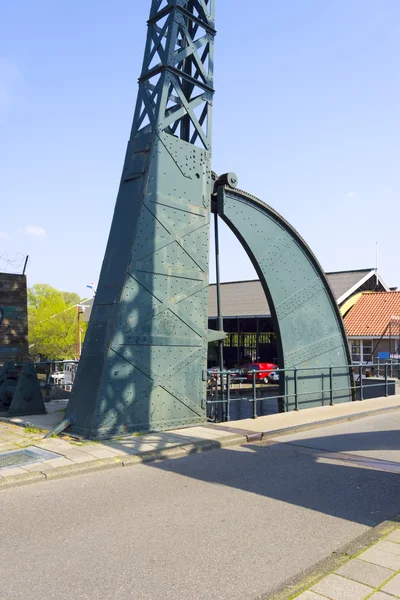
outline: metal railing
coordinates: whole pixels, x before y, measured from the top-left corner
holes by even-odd
[[[286,412],[290,405],[295,411],[299,410],[303,398],[308,397],[307,402],[314,405],[320,401],[322,407],[327,404],[333,406],[336,398],[344,395],[351,395],[353,401],[366,399],[366,396],[372,397],[387,396],[391,393],[395,393],[394,381],[390,379],[393,372],[393,364],[376,363],[365,365],[348,365],[317,367],[274,369],[274,372],[285,379],[285,393],[276,395],[262,395],[262,392],[271,389],[266,387],[262,379],[271,373],[271,369],[257,370],[249,370],[246,375],[247,388],[242,388],[242,383],[235,384],[235,381],[243,381],[243,377],[233,377],[232,370],[217,370],[212,373],[210,386],[207,392],[207,418],[212,421],[231,421],[232,406],[234,402],[251,403],[251,411],[244,418],[262,416],[258,407],[260,402],[266,401],[271,405],[274,400],[278,405],[278,412]],[[320,389],[301,391],[307,379],[315,381],[316,377],[321,379]],[[342,382],[344,378],[348,379],[350,385],[344,386],[334,384]],[[371,395],[371,388],[380,388],[383,393],[376,393]],[[309,400],[310,396],[316,396],[314,400]],[[328,380],[328,389],[324,383]],[[269,412],[260,411],[265,415]],[[372,382],[367,384],[366,379]],[[397,379],[400,374],[398,370]]]
[[[45,361],[33,362],[38,376],[44,375],[44,380],[39,377],[40,384],[41,388],[45,390],[45,402],[49,402],[52,398],[52,388],[56,387],[64,389],[68,386],[72,386],[72,381],[71,383],[63,381],[56,382],[51,380],[53,376],[60,371],[57,371],[57,365],[73,364],[77,365],[79,361],[75,360],[49,360]],[[23,363],[17,363],[16,367],[22,369]]]

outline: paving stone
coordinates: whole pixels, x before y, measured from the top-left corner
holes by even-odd
[[[115,457],[118,455],[110,449],[101,448],[97,448],[99,449],[93,450],[89,454],[97,458],[110,458]]]
[[[12,476],[26,473],[23,468],[17,467],[12,467],[8,468],[0,469],[0,474],[5,478]]]
[[[121,450],[125,450],[128,454],[136,454],[141,452],[150,451],[154,451],[155,447],[153,445],[146,443],[146,444],[134,441],[130,442],[124,443],[121,442],[120,447]]]
[[[84,444],[81,446],[74,446],[80,451],[91,454],[90,453],[93,451],[98,450],[101,446],[98,444]]]
[[[296,597],[296,600],[323,600],[324,597],[309,590],[306,591],[301,594],[301,595]]]
[[[389,552],[391,552],[395,554],[400,555],[400,544],[391,541],[387,541],[387,539],[386,539],[379,542],[380,548],[381,548]]]
[[[382,587],[382,591],[386,592],[395,596],[400,597],[400,573],[393,578],[384,586]]]
[[[312,587],[311,590],[320,594],[331,600],[364,600],[365,597],[373,591],[373,588],[349,579],[339,576],[335,574],[331,574],[323,579]]]
[[[377,592],[368,598],[368,600],[394,600],[394,597],[383,592],[379,591],[380,592]]]
[[[385,540],[395,542],[400,543],[400,529],[395,530],[397,531],[392,532],[389,536],[385,538]]]
[[[117,446],[109,445],[111,446],[106,446],[117,456],[125,456],[129,454],[130,453],[128,449],[122,448],[118,446]]]
[[[83,457],[83,458],[87,457],[87,453],[82,452],[79,450],[73,449],[69,449],[63,453],[64,457],[71,460],[75,460]]]
[[[69,460],[64,457],[63,457],[52,459],[45,461],[47,466],[48,465],[52,467],[59,467],[64,466],[71,465],[74,463],[70,460]]]
[[[388,568],[396,571],[400,569],[400,555],[398,555],[381,548],[380,545],[381,542],[377,542],[379,543],[370,548],[357,557],[361,560]]]
[[[23,469],[29,472],[42,471],[46,468],[46,462],[42,461],[42,462],[31,464],[24,465]],[[50,467],[53,468],[55,467]]]
[[[82,456],[78,457],[73,457],[75,458],[68,457],[73,463],[78,464],[84,463],[86,462],[98,460],[98,458],[87,453],[82,453]]]
[[[373,587],[378,587],[392,575],[394,574],[394,571],[389,569],[360,560],[356,558],[350,561],[337,570],[336,574],[346,577]]]

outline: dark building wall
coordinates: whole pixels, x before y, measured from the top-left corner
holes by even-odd
[[[261,362],[277,362],[277,357],[276,336],[274,331],[271,317],[259,317],[250,318],[243,317],[241,318],[224,318],[223,323],[223,329],[227,335],[224,341],[223,348],[224,364],[226,368],[240,367],[257,360]],[[209,344],[208,359],[208,367],[218,366],[218,343]],[[209,329],[217,329],[217,323],[216,319],[209,319],[208,324]]]
[[[19,275],[4,273],[0,273],[0,366],[5,361],[11,359],[17,362],[26,361],[28,358],[28,325],[27,302],[27,284],[25,275]]]

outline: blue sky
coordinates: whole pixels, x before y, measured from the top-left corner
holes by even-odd
[[[215,98],[213,120],[213,169],[218,172],[235,171],[241,187],[274,207],[301,233],[327,271],[375,267],[375,243],[379,243],[380,273],[390,286],[400,286],[398,250],[400,215],[400,113],[399,34],[400,2],[394,0],[256,0],[246,3],[238,0],[217,0],[217,35],[215,57]],[[41,282],[85,296],[86,284],[98,278],[110,225],[135,102],[143,54],[150,0],[84,0],[42,0],[28,1],[2,0],[0,30],[0,270],[12,270],[29,253],[28,285]],[[253,278],[254,272],[242,248],[227,228],[221,228],[221,269],[223,281]]]

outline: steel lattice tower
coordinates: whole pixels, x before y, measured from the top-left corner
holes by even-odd
[[[208,265],[211,180],[211,127],[213,88],[214,0],[153,0],[148,23],[148,33],[136,107],[111,228],[91,317],[73,390],[67,411],[73,432],[92,438],[127,432],[169,428],[205,421],[205,384],[203,374],[206,368]]]

